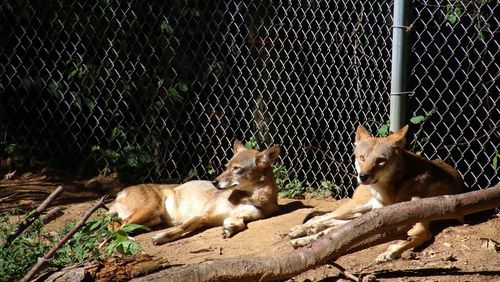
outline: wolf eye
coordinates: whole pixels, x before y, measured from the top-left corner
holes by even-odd
[[[387,159],[385,158],[378,158],[376,159],[376,163],[378,166],[382,166],[386,164],[385,163],[387,162]]]
[[[365,159],[364,155],[362,155],[359,157],[361,161],[365,161]]]
[[[241,169],[242,168],[238,166],[234,166],[232,169],[235,171],[240,171]]]

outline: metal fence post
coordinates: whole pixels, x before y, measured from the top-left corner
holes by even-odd
[[[404,125],[405,121],[407,96],[409,92],[406,90],[407,82],[408,40],[407,30],[409,30],[408,21],[409,0],[394,0],[393,24],[392,59],[391,82],[390,105],[390,131],[395,132]]]

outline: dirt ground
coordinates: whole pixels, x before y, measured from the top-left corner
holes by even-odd
[[[387,248],[387,244],[381,245],[342,257],[335,261],[349,272],[357,275],[373,274],[380,281],[500,281],[500,254],[483,246],[486,237],[500,242],[500,214],[491,214],[466,218],[466,224],[447,227],[439,223],[436,229],[442,229],[432,243],[419,252],[406,252],[402,259],[380,264],[373,263],[376,256]],[[343,201],[336,201],[332,199],[320,200],[315,199],[301,200],[280,199],[280,212],[270,218],[249,223],[248,228],[229,239],[222,239],[220,227],[206,229],[195,234],[161,246],[156,246],[151,243],[151,238],[157,231],[137,235],[135,239],[142,246],[145,253],[167,259],[171,265],[203,262],[223,258],[242,256],[267,255],[279,256],[281,253],[293,250],[284,234],[293,226],[301,223],[312,210],[332,211]],[[344,279],[332,265],[322,265],[289,280],[290,281],[335,281]],[[62,203],[61,205],[65,210],[65,214],[49,225],[62,225],[67,220],[80,218],[95,202],[86,199],[79,203]]]
[[[500,281],[500,254],[482,246],[486,237],[500,242],[500,214],[468,217],[466,224],[447,227],[436,236],[434,242],[419,252],[406,253],[402,259],[380,264],[373,263],[376,256],[387,248],[387,244],[377,246],[339,258],[336,262],[352,274],[374,274],[379,281]],[[270,218],[249,223],[248,228],[229,239],[222,239],[220,227],[206,229],[195,234],[167,244],[156,246],[151,243],[151,238],[157,231],[136,235],[136,240],[147,254],[164,257],[172,264],[196,263],[231,257],[261,255],[274,255],[293,250],[284,234],[293,226],[301,223],[312,210],[326,211],[335,209],[341,201],[308,199],[310,200],[300,200],[280,199],[280,213]],[[305,272],[289,281],[334,281],[342,278],[337,270],[329,264]],[[61,224],[66,220],[81,217],[92,204],[88,202],[66,206],[65,215],[57,220],[56,224]],[[438,229],[445,227],[440,224]]]

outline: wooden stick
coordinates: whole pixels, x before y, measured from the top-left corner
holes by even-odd
[[[63,210],[59,207],[58,207],[51,209],[48,213],[41,216],[41,219],[44,225],[54,220],[64,214]],[[25,231],[29,231],[31,230],[33,226],[31,225],[25,229]]]
[[[43,223],[46,224],[54,220],[64,214],[63,210],[59,207],[58,207],[51,209],[49,212],[41,217]]]
[[[0,198],[0,203],[2,203],[2,202],[7,200],[12,197],[16,196],[18,193],[14,193],[8,196],[6,196],[2,198]]]
[[[59,186],[38,206],[36,210],[26,216],[23,220],[12,232],[6,239],[6,241],[3,247],[5,248],[9,246],[21,233],[35,221],[36,217],[40,215],[64,190],[62,186]]]
[[[359,281],[359,278],[349,272],[343,267],[335,262],[330,262],[330,264],[339,270],[342,275],[349,279],[353,281]]]
[[[37,272],[42,267],[55,255],[56,251],[62,247],[77,231],[83,227],[87,219],[99,208],[103,206],[107,196],[102,196],[98,201],[84,216],[71,231],[66,234],[51,250],[42,257],[38,259],[37,263],[33,266],[29,272],[19,281],[26,282],[30,280]]]

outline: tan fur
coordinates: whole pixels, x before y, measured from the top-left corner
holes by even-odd
[[[460,175],[454,168],[439,160],[430,161],[411,152],[404,150],[403,145],[408,126],[406,126],[395,133],[381,138],[372,137],[361,124],[356,130],[355,153],[355,162],[360,184],[356,189],[351,199],[332,212],[318,217],[314,217],[303,225],[292,228],[289,235],[292,239],[320,232],[333,226],[342,224],[371,210],[395,203],[440,195],[454,194],[462,192],[463,186],[463,181]],[[422,222],[417,224],[408,232],[409,240],[396,243],[390,246],[388,250],[380,255],[376,260],[380,262],[389,260],[399,257],[402,252],[422,244],[430,240],[433,236],[429,230],[428,222]],[[312,239],[319,236],[314,236],[309,239],[297,239],[291,243],[297,245],[307,244]]]
[[[191,181],[178,186],[154,184],[143,184],[129,187],[120,192],[110,209],[110,213],[117,213],[124,224],[133,223],[145,225],[150,227],[160,224],[164,224],[172,227],[160,232],[153,237],[153,243],[162,244],[176,239],[200,227],[207,226],[223,226],[222,236],[227,239],[245,228],[247,222],[267,217],[278,209],[277,194],[274,177],[271,166],[279,156],[280,147],[276,145],[261,152],[254,150],[246,149],[241,142],[236,141],[234,145],[234,155],[227,165],[227,169],[213,181]]]

